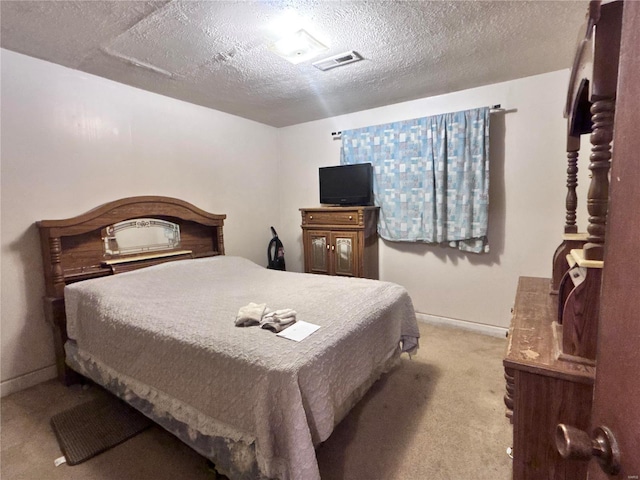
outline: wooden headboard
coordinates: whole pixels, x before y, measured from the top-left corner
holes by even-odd
[[[140,196],[125,198],[107,203],[79,216],[58,220],[44,220],[36,222],[40,232],[46,292],[44,300],[46,319],[53,326],[58,376],[66,384],[74,382],[77,376],[66,366],[64,358],[64,344],[67,339],[64,305],[64,287],[70,283],[114,274],[170,261],[219,255],[224,255],[223,223],[226,215],[208,213],[187,202],[174,198],[158,196]],[[174,248],[143,253],[115,255],[105,252],[105,233],[109,227],[124,221],[136,219],[155,219],[173,223],[179,226],[180,244]]]

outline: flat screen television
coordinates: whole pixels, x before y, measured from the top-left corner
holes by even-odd
[[[371,163],[361,163],[363,164],[344,165],[319,168],[319,180],[320,204],[337,205],[356,205],[367,206],[373,204],[373,169]]]

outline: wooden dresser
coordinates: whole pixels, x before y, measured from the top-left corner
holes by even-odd
[[[557,424],[562,423],[586,430],[589,426],[595,370],[593,366],[568,358],[564,359],[561,350],[561,332],[554,321],[557,316],[557,296],[549,294],[550,278],[520,277],[518,284],[507,350],[504,363],[507,392],[505,399],[507,414],[513,424],[513,480],[569,479],[586,479],[587,463],[561,459],[554,441]]]
[[[304,208],[300,209],[302,217],[303,244],[305,272],[332,275],[359,277],[378,279],[379,275],[378,262],[378,245],[377,224],[379,207],[367,206],[356,206],[352,207],[334,207]]]

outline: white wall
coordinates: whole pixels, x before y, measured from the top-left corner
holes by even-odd
[[[277,164],[277,130],[262,124],[154,94],[1,49],[2,72],[1,215],[2,272],[1,277],[1,337],[2,353],[1,376],[3,394],[52,376],[54,359],[51,332],[44,319],[41,300],[44,290],[38,232],[34,224],[37,220],[63,218],[77,215],[108,201],[128,196],[163,195],[184,199],[205,210],[228,215],[225,225],[225,242],[228,254],[241,255],[266,265],[266,246],[271,236],[269,225],[277,223],[278,179],[274,168]]]
[[[410,293],[417,311],[436,316],[504,327],[508,327],[518,276],[550,276],[552,256],[561,239],[565,219],[566,173],[566,123],[562,114],[569,71],[551,73],[468,90],[374,109],[280,129],[280,202],[283,218],[278,232],[285,244],[288,269],[301,271],[303,267],[299,208],[318,206],[317,167],[339,164],[340,141],[332,141],[331,132],[496,104],[518,111],[491,115],[491,158],[489,238],[491,252],[487,254],[468,254],[446,247],[418,244],[382,242],[380,248],[380,278],[404,285]],[[580,207],[581,227],[585,228],[584,215]],[[584,158],[580,167],[586,170]]]

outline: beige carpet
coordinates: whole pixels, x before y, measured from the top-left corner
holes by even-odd
[[[507,341],[459,330],[421,324],[421,351],[412,359],[404,358],[401,366],[383,377],[335,430],[332,436],[318,448],[317,455],[323,480],[459,479],[490,480],[506,480],[511,478],[511,461],[506,454],[506,448],[511,445],[512,428],[504,415],[504,381],[501,361]],[[215,474],[208,469],[204,459],[162,429],[153,427],[123,444],[80,465],[54,467],[53,460],[61,455],[57,442],[49,424],[51,415],[103,394],[99,389],[66,388],[53,380],[3,398],[1,403],[0,478],[4,480],[76,480],[215,479]]]

